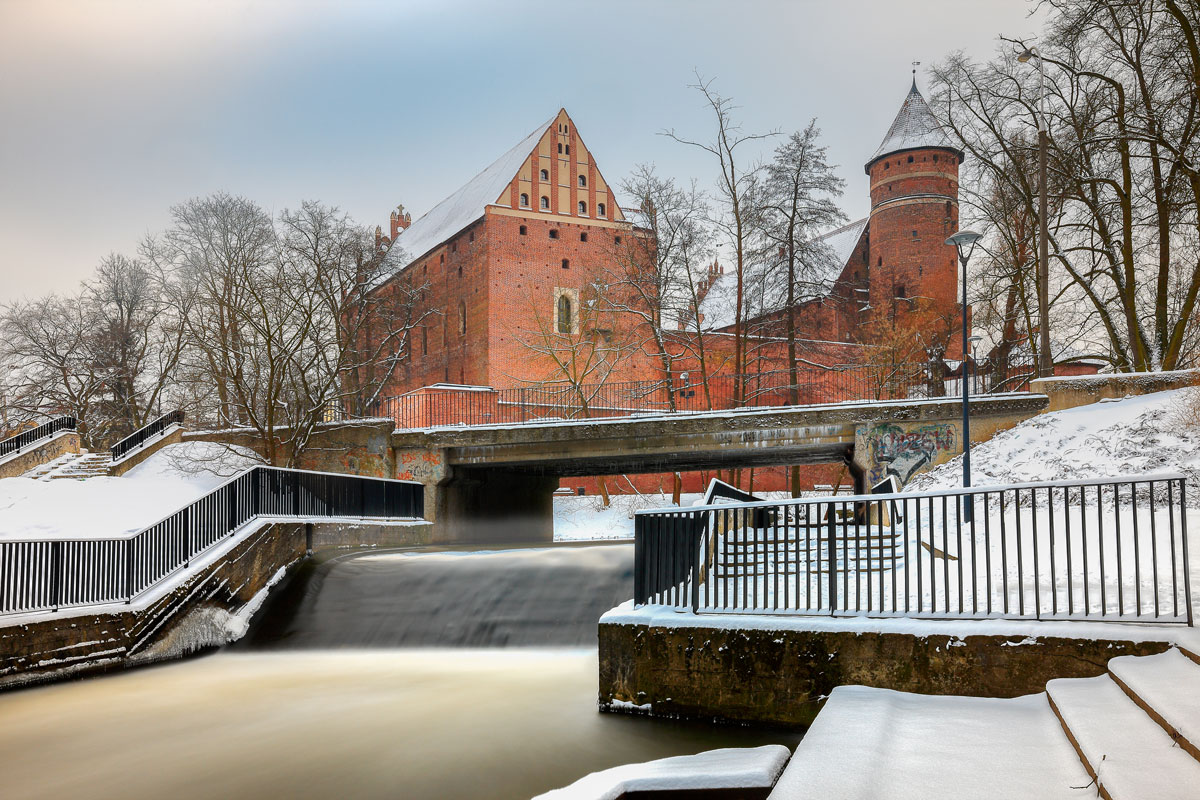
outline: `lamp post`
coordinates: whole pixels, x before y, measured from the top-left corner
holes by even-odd
[[[968,353],[969,341],[968,330],[967,275],[967,265],[981,234],[967,230],[962,230],[945,240],[945,244],[955,246],[962,269],[962,303],[961,307],[962,323],[962,407],[963,421],[962,442],[963,464],[963,488],[970,488],[970,424],[969,420]],[[972,522],[972,504],[964,495],[963,521]]]
[[[968,340],[970,345],[971,367],[973,371],[974,382],[973,389],[978,395],[979,392],[978,383],[979,371],[977,361],[977,356],[976,349],[977,345],[983,338],[978,335],[971,335]]]
[[[1039,67],[1039,94],[1037,119],[1039,147],[1039,247],[1037,277],[1039,340],[1038,377],[1052,376],[1053,365],[1050,347],[1048,301],[1048,246],[1047,171],[1048,130],[1045,117],[1045,75],[1044,60],[1039,50],[1034,46],[1029,46],[1017,58],[1020,63],[1027,63],[1036,57]]]

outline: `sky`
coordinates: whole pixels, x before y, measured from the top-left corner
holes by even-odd
[[[869,211],[864,163],[882,139],[909,88],[913,60],[923,89],[923,69],[958,49],[982,61],[993,54],[999,35],[1031,37],[1041,26],[1025,0],[558,0],[442,0],[431,2],[181,0],[0,0],[0,303],[76,289],[109,252],[135,253],[140,239],[169,225],[171,205],[219,191],[248,197],[274,213],[312,199],[338,206],[364,226],[387,225],[389,211],[402,203],[417,218],[565,106],[609,183],[617,185],[638,164],[653,163],[660,174],[712,189],[716,170],[707,156],[661,135],[667,129],[702,140],[712,136],[711,113],[691,85],[699,73],[736,104],[744,130],[792,132],[815,117],[846,189],[842,207],[853,220]],[[768,157],[768,141],[747,157]]]

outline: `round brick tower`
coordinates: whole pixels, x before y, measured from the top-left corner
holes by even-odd
[[[864,166],[870,178],[871,208],[870,218],[869,289],[870,306],[877,311],[894,307],[898,313],[920,309],[936,315],[939,331],[929,331],[948,345],[959,324],[957,266],[955,249],[943,241],[958,230],[958,170],[963,153],[941,129],[917,87],[915,81],[880,147]]]

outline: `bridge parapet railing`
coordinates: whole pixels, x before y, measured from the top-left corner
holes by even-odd
[[[635,605],[662,605],[695,612],[971,619],[978,618],[1129,621],[1193,624],[1185,477],[1175,473],[1088,481],[1034,483],[919,493],[899,493],[739,503],[642,511],[635,515]]]
[[[219,544],[255,517],[400,519],[423,517],[424,492],[421,483],[256,466],[235,476],[207,494],[156,523],[126,538],[42,540],[0,539],[0,615],[117,603],[129,603],[188,567],[191,561]]]
[[[772,407],[872,400],[887,400],[952,396],[961,391],[961,380],[941,381],[940,394],[934,393],[926,364],[807,366],[794,377],[787,370],[738,375],[716,375],[703,380],[697,378],[576,385],[552,382],[498,390],[490,387],[431,387],[437,390],[382,398],[370,414],[393,418],[400,430],[452,425],[499,425],[565,419],[625,417],[640,413],[693,412],[744,407]],[[972,377],[972,392],[989,393],[988,377]]]
[[[19,452],[64,430],[77,430],[77,422],[74,416],[63,416],[0,441],[0,458]]]

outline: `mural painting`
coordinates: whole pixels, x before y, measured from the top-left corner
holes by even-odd
[[[955,425],[943,423],[925,424],[906,429],[899,425],[889,423],[875,426],[866,434],[866,443],[871,458],[870,481],[873,485],[888,476],[893,476],[904,486],[916,473],[946,460],[958,454],[958,432]]]

